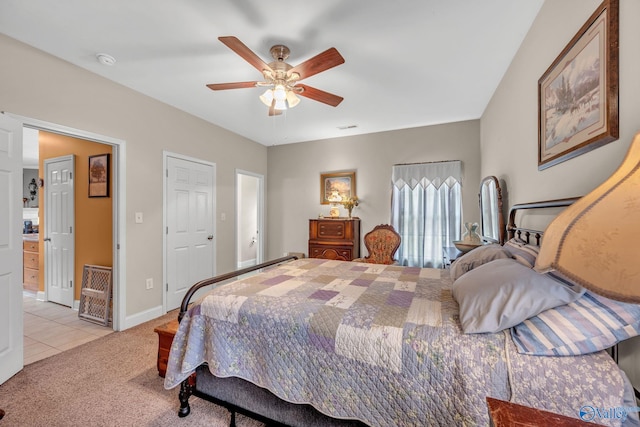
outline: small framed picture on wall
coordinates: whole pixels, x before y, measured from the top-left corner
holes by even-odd
[[[95,155],[89,157],[89,169],[88,173],[89,181],[89,185],[88,196],[92,198],[95,197],[109,197],[109,185],[110,179],[109,175],[110,167],[110,154],[105,154]]]

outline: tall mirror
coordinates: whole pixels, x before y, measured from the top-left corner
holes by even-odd
[[[496,243],[503,244],[505,235],[505,226],[503,212],[502,190],[498,180],[495,176],[487,176],[481,181],[479,195],[479,201],[481,217],[481,233],[483,240],[492,243]]]

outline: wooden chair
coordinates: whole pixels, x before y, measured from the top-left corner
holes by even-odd
[[[385,224],[378,225],[371,231],[366,234],[364,238],[364,242],[369,254],[369,255],[363,258],[357,258],[352,261],[359,262],[381,264],[395,264],[394,255],[400,245],[401,240],[400,236],[391,225]]]

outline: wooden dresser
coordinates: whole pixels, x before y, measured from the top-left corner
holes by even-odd
[[[319,218],[309,220],[309,229],[308,252],[310,258],[319,258],[349,261],[360,256],[360,218]]]
[[[39,261],[39,244],[38,240],[25,239],[23,242],[23,285],[24,289],[36,292],[38,291]]]

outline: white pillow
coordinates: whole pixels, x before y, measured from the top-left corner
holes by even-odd
[[[465,274],[456,280],[453,285],[453,296],[460,306],[460,322],[464,333],[480,333],[489,332],[494,333],[516,325],[545,310],[573,302],[585,292],[583,288],[573,288],[553,279],[547,275],[538,273],[531,269],[512,259],[498,259],[483,265]]]

